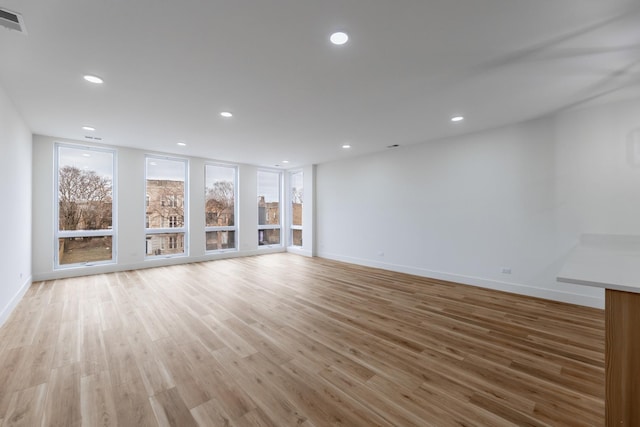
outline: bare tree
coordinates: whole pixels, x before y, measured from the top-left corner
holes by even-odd
[[[61,230],[75,230],[79,228],[86,229],[102,229],[110,227],[112,223],[112,184],[109,178],[98,176],[94,170],[82,170],[73,166],[64,166],[59,172],[58,190],[59,198],[59,225]]]
[[[229,181],[216,181],[212,187],[207,187],[206,192],[206,206],[207,226],[226,225],[232,226],[234,221],[233,215],[234,207],[234,184]],[[218,222],[220,218],[225,224],[219,224]]]
[[[293,187],[292,190],[292,203],[297,204],[302,204],[303,202],[303,189],[301,188]]]

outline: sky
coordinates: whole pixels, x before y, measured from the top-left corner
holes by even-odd
[[[76,148],[61,146],[59,149],[59,157],[58,161],[59,167],[70,166],[76,167],[82,170],[91,170],[95,171],[97,175],[113,179],[113,152],[94,149]]]
[[[235,177],[236,169],[233,167],[210,165],[206,165],[205,184],[207,188],[212,188],[215,182],[224,181],[235,182]]]
[[[186,171],[186,161],[152,157],[147,157],[146,164],[146,175],[147,179],[164,180],[185,181]]]
[[[294,188],[302,189],[303,187],[303,174],[304,173],[300,172],[299,173],[295,173],[291,175],[291,187]]]
[[[275,202],[279,201],[280,187],[280,175],[278,172],[258,171],[258,197],[265,196],[265,202]]]
[[[76,148],[61,146],[59,152],[59,167],[73,166],[86,170],[93,170],[99,175],[113,179],[113,152],[95,149]],[[147,157],[146,162],[147,179],[177,180],[184,181],[186,173],[186,162],[158,157]],[[258,171],[258,196],[265,196],[265,202],[274,202],[280,199],[280,176],[279,172]],[[215,181],[223,180],[234,181],[235,168],[214,168],[207,166],[206,185],[211,187]],[[297,181],[294,186],[298,186]]]

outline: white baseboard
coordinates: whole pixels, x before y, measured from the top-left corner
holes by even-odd
[[[32,283],[32,278],[28,277],[26,281],[22,285],[18,291],[2,310],[0,312],[0,326],[2,326],[9,317],[12,312],[21,300],[29,288]]]
[[[174,265],[186,264],[232,258],[252,256],[272,253],[285,252],[287,248],[281,247],[262,247],[256,250],[223,252],[199,256],[177,257],[168,258],[150,259],[138,263],[124,264],[109,264],[93,266],[83,266],[75,268],[68,268],[41,273],[33,273],[33,281],[53,280],[65,278],[117,272],[122,271],[134,270]]]
[[[426,277],[523,295],[602,309],[604,308],[604,297],[598,297],[573,293],[521,284],[431,270],[418,267],[395,264],[359,258],[320,252],[318,257],[349,263]],[[237,252],[226,252],[195,257],[182,257],[147,260],[141,263],[127,264],[117,264],[56,270],[51,272],[34,274],[18,293],[0,314],[0,326],[25,293],[32,281],[50,280],[88,275],[140,269],[232,258],[282,252],[286,251],[306,256],[312,256],[308,251],[296,249],[280,247],[269,248],[265,247],[254,250]]]
[[[299,247],[291,246],[287,247],[286,251],[290,253],[291,253],[308,257],[312,257],[313,256],[311,251]]]
[[[590,307],[604,309],[604,297],[600,298],[592,296],[566,292],[559,290],[538,287],[517,283],[506,282],[483,278],[430,270],[418,267],[408,266],[352,257],[321,252],[317,255],[322,258],[377,268],[447,281],[523,295]]]

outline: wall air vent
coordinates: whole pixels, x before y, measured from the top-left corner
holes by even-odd
[[[5,9],[0,8],[0,26],[6,27],[6,28],[26,34],[27,33],[23,17],[19,14],[10,11]]]

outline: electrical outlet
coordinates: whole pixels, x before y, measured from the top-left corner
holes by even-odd
[[[512,274],[512,271],[510,267],[502,267],[501,269],[501,273],[504,274]]]

